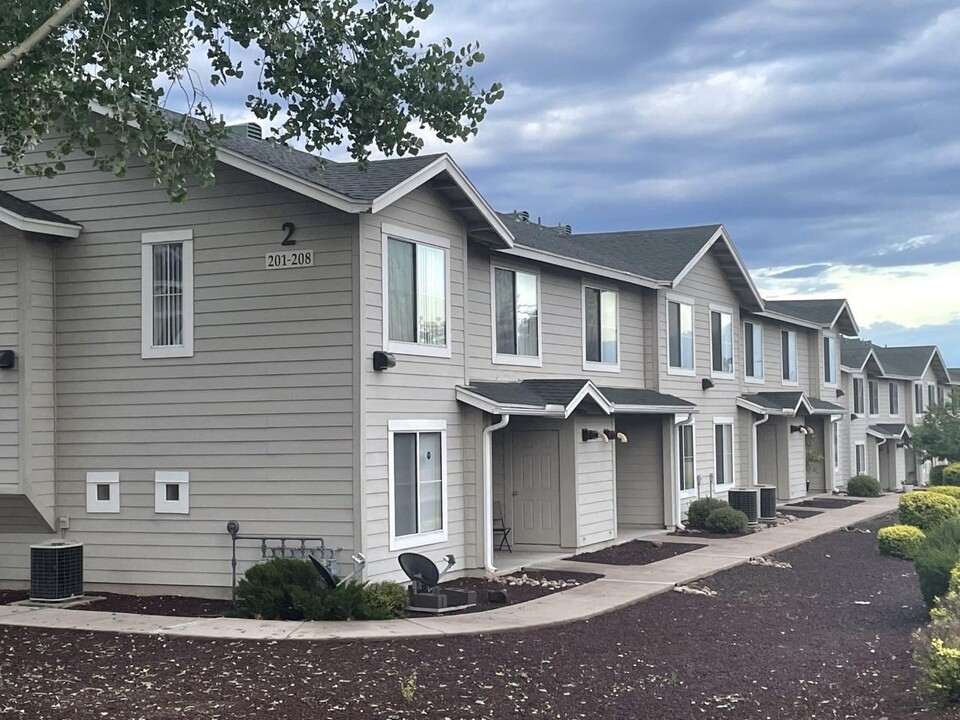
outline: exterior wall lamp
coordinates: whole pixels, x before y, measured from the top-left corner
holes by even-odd
[[[373,369],[376,371],[383,371],[392,368],[396,366],[396,359],[394,355],[384,351],[379,350],[374,351],[372,359],[373,363]]]

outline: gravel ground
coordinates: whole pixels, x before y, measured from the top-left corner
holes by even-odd
[[[606,718],[625,720],[663,718],[887,719],[959,717],[957,712],[922,713],[912,687],[916,676],[909,657],[909,637],[926,617],[911,564],[877,554],[875,530],[894,520],[866,524],[874,533],[836,532],[779,554],[793,569],[744,565],[706,580],[719,596],[707,597],[669,592],[597,619],[558,627],[488,636],[381,642],[261,642],[147,637],[10,627],[0,629],[0,718],[48,719],[270,718],[451,718]]]
[[[690,543],[669,543],[635,540],[614,546],[590,553],[576,555],[566,558],[567,560],[615,565],[644,565],[705,547],[706,545]]]

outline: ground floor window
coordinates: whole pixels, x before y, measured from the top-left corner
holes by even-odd
[[[679,485],[681,493],[688,494],[695,494],[696,488],[695,453],[694,426],[690,425],[683,425],[678,428],[678,453]]]
[[[864,443],[855,443],[855,474],[859,475],[866,472],[866,447]]]
[[[446,424],[441,421],[392,421],[389,425],[389,478],[391,537],[391,549],[401,549],[445,540],[447,528],[446,517]]]
[[[718,489],[725,489],[733,485],[735,481],[734,448],[734,442],[733,438],[734,428],[732,421],[727,419],[714,419],[715,483]]]
[[[832,428],[833,460],[835,471],[839,473],[840,463],[840,422],[832,422]]]

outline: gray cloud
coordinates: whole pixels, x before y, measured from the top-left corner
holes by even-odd
[[[795,268],[770,275],[769,278],[780,279],[808,278],[820,276],[825,270],[829,269],[830,264],[813,264]]]

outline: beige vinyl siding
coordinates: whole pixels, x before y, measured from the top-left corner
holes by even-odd
[[[611,421],[600,418],[581,417],[576,420],[574,431],[576,473],[577,533],[577,548],[615,538],[617,533],[616,460],[615,451],[616,443],[597,441],[584,442],[581,438],[581,430],[592,429],[600,432],[611,426]]]
[[[664,527],[664,490],[662,416],[622,416],[617,418],[617,429],[627,435],[628,443],[616,443],[616,480],[617,522],[619,526]]]
[[[223,589],[229,587],[230,557],[226,520],[238,519],[243,533],[322,536],[348,562],[354,539],[352,474],[356,460],[353,433],[353,250],[358,230],[355,218],[226,166],[217,166],[217,184],[211,188],[190,187],[187,204],[173,204],[136,161],[122,180],[90,169],[89,160],[74,160],[55,181],[1,175],[4,189],[85,226],[78,239],[58,243],[55,250],[57,379],[57,514],[71,520],[66,538],[84,542],[86,582]],[[189,358],[141,359],[141,232],[173,228],[193,229],[195,266],[195,355]],[[154,471],[183,470],[190,472],[190,514],[177,516],[154,513]],[[98,470],[120,471],[120,514],[87,514],[85,502],[85,473]],[[297,248],[316,252],[313,268],[265,271],[264,253],[280,249],[283,222],[295,223]],[[244,549],[241,569],[259,553]]]
[[[437,420],[447,422],[447,453],[448,505],[446,513],[448,541],[410,549],[433,558],[452,552],[457,558],[457,573],[478,563],[477,470],[479,466],[477,436],[482,414],[459,405],[455,398],[455,386],[464,382],[464,306],[466,233],[461,221],[446,206],[445,202],[432,190],[421,187],[376,215],[362,215],[360,220],[363,297],[363,347],[361,368],[363,433],[366,460],[361,490],[365,509],[363,551],[368,559],[367,576],[374,579],[403,578],[395,559],[399,552],[389,550],[388,423],[392,420]],[[370,360],[374,351],[384,349],[383,309],[382,223],[407,228],[447,240],[450,244],[448,256],[450,276],[450,315],[447,320],[451,343],[451,358],[443,358],[396,354],[397,366],[384,372],[374,372]]]
[[[19,371],[0,370],[0,489],[5,493],[17,492],[19,488],[19,400],[20,388]],[[18,264],[20,260],[20,233],[0,224],[0,348],[13,349],[19,354],[18,314],[19,310],[19,279]]]

